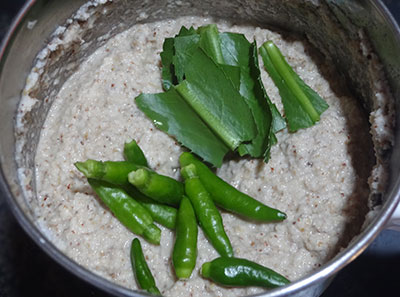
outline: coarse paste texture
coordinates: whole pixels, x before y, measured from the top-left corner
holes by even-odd
[[[105,207],[91,189],[84,177],[72,164],[89,158],[99,160],[123,160],[123,144],[135,138],[148,159],[150,167],[162,174],[180,179],[178,158],[184,149],[172,138],[155,128],[153,124],[135,105],[134,98],[141,93],[156,93],[162,91],[160,54],[164,39],[175,35],[183,25],[195,27],[216,22],[212,18],[184,17],[177,19],[136,25],[111,39],[88,58],[68,80],[57,95],[42,129],[35,161],[38,206],[33,206],[38,224],[57,247],[74,260],[97,274],[128,288],[137,289],[129,259],[130,244],[135,235],[126,229]],[[341,92],[340,96],[335,93],[327,79],[331,74],[326,65],[319,65],[318,58],[311,58],[303,42],[292,38],[284,38],[278,33],[256,27],[232,24],[225,21],[217,21],[218,30],[244,33],[250,42],[255,38],[259,45],[268,40],[273,40],[299,75],[331,105],[315,126],[291,134],[286,130],[277,133],[278,143],[271,149],[271,159],[267,164],[261,160],[241,158],[227,160],[217,172],[219,176],[240,190],[270,206],[285,211],[287,220],[277,223],[255,223],[221,210],[226,231],[233,245],[235,256],[248,259],[271,268],[293,281],[316,269],[330,259],[358,233],[368,210],[367,203],[369,188],[367,181],[374,161],[367,117],[354,99]],[[162,233],[160,247],[141,240],[145,256],[162,294],[166,296],[237,296],[262,292],[261,288],[223,288],[200,277],[199,270],[203,263],[219,256],[199,229],[197,265],[190,280],[180,281],[175,280],[171,259],[175,233],[160,226]],[[270,98],[282,110],[277,89],[262,68],[262,78]]]

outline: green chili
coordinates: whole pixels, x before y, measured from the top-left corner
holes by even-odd
[[[173,207],[154,202],[146,202],[140,201],[140,202],[144,208],[148,210],[151,215],[156,222],[170,229],[175,229],[176,223],[177,214],[177,210]]]
[[[189,278],[196,264],[197,252],[197,240],[198,230],[196,217],[191,202],[187,197],[183,197],[181,201],[178,213],[176,232],[176,238],[173,251],[173,264],[176,275],[179,279],[184,278]]]
[[[135,140],[130,141],[132,142],[126,143],[124,145],[124,156],[125,160],[141,166],[148,167],[148,163],[146,158],[143,152]]]
[[[153,224],[153,219],[149,212],[142,206],[128,195],[124,190],[116,186],[103,181],[92,179],[87,179],[90,185],[99,197],[121,223],[134,233],[142,236],[151,243],[158,244],[160,243],[161,231],[157,226]]]
[[[175,229],[176,222],[177,216],[177,209],[173,207],[159,203],[146,196],[134,187],[132,186],[126,186],[125,189],[129,195],[139,202],[151,215],[153,217],[154,221],[170,229]]]
[[[201,272],[203,277],[208,278],[217,283],[226,286],[257,286],[271,288],[282,286],[291,282],[283,276],[268,268],[248,260],[239,258],[220,257],[210,262],[207,262],[202,265]]]
[[[184,187],[182,183],[174,179],[164,175],[160,175],[146,168],[140,168],[140,169],[133,171],[129,173],[128,178],[129,182],[137,188],[141,192],[145,195],[159,202],[174,205],[179,205],[180,202],[184,193]]]
[[[181,169],[181,173],[185,180],[185,191],[191,202],[195,211],[196,216],[204,232],[214,247],[221,256],[233,257],[233,249],[224,229],[222,218],[218,210],[214,204],[210,195],[205,188],[197,175],[196,166],[192,164],[189,164]]]
[[[76,162],[75,165],[79,171],[81,171],[87,178],[91,178],[105,181],[113,184],[120,185],[128,185],[128,176],[129,172],[136,170],[142,167],[126,161],[107,161],[103,162],[90,159],[84,162]]]
[[[141,289],[145,290],[151,294],[161,296],[160,292],[156,285],[154,278],[146,262],[141,245],[139,239],[135,238],[132,242],[130,254],[132,267],[138,284]]]
[[[196,158],[191,153],[185,152],[180,155],[180,162],[182,167],[192,163],[196,166],[197,172],[200,179],[204,186],[211,195],[215,203],[219,206],[227,210],[257,221],[280,221],[286,219],[286,214],[276,209],[268,207],[255,199],[239,191],[235,188],[224,181],[216,175],[203,163]]]

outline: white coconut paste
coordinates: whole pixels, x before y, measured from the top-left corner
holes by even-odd
[[[125,142],[136,139],[148,159],[150,167],[160,173],[179,179],[179,156],[183,149],[170,137],[156,128],[135,105],[134,98],[141,93],[162,92],[160,54],[164,39],[175,35],[183,25],[196,27],[217,21],[208,18],[183,17],[178,19],[146,24],[139,24],[113,38],[95,52],[64,85],[55,100],[42,130],[36,157],[36,178],[38,206],[35,210],[38,224],[59,249],[84,267],[114,282],[132,289],[137,289],[129,258],[130,244],[135,235],[126,229],[106,208],[92,191],[83,175],[73,166],[74,162],[90,159],[105,160],[123,160],[122,150]],[[226,161],[216,174],[240,190],[270,206],[284,211],[287,215],[285,222],[260,224],[244,220],[235,215],[221,211],[225,227],[234,248],[235,256],[246,258],[271,268],[293,281],[316,269],[332,257],[358,233],[365,217],[369,190],[367,180],[372,168],[370,151],[372,147],[367,119],[354,98],[336,95],[314,61],[308,55],[302,42],[283,39],[278,33],[254,27],[217,22],[220,31],[242,32],[251,41],[255,38],[259,46],[268,39],[275,42],[298,74],[331,105],[314,127],[293,133],[283,131],[277,134],[278,144],[271,149],[271,161],[245,159]],[[165,296],[236,296],[262,292],[260,288],[243,288],[226,289],[201,278],[198,271],[203,263],[219,256],[200,230],[199,234],[197,264],[190,280],[176,281],[171,261],[174,233],[162,227],[162,235],[160,247],[141,240],[146,258],[160,290]],[[270,98],[282,110],[278,91],[263,69],[262,78]]]

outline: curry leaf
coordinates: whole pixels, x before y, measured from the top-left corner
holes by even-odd
[[[249,141],[256,135],[256,129],[253,117],[249,108],[243,98],[233,85],[231,80],[227,78],[223,70],[200,48],[198,48],[185,68],[185,73],[186,79],[175,88],[182,96],[217,135],[234,151],[242,142]]]
[[[190,50],[193,45],[190,41],[193,41],[194,44],[198,44],[199,40],[199,37],[196,31],[193,27],[188,28],[182,26],[178,34],[173,38],[165,38],[163,45],[163,50],[160,55],[162,64],[162,80],[163,88],[166,92],[171,86],[178,84],[178,79],[176,73],[180,73],[179,81],[183,80],[183,71],[178,63],[184,63],[186,59],[190,58],[190,53],[188,53],[183,49]],[[176,67],[174,63],[178,64],[178,70],[175,69]],[[178,39],[181,37],[186,37],[189,36],[188,38]],[[192,39],[191,35],[197,35]],[[178,50],[175,49],[178,47]]]
[[[241,91],[240,90],[241,71],[239,67],[235,66],[228,65],[224,64],[220,64],[218,65],[224,73],[228,79],[230,79],[233,85],[233,87],[235,87],[237,91]]]
[[[176,77],[178,82],[179,83],[184,80],[185,76],[185,68],[188,62],[190,61],[193,54],[197,49],[199,45],[200,36],[197,33],[192,35],[182,36],[174,38],[174,44],[175,54],[173,58],[172,57]]]
[[[274,133],[285,127],[285,122],[279,113],[276,107],[269,98],[262,83],[258,64],[257,47],[254,41],[251,45],[244,35],[235,33],[220,33],[221,47],[225,63],[240,67],[240,84],[239,88],[242,95],[251,109],[257,128],[257,136],[249,143],[241,145],[238,150],[241,155],[248,154],[254,157],[260,157],[268,153],[271,141],[276,139]]]
[[[187,36],[197,34],[197,33],[196,29],[192,28],[194,27],[192,26],[188,29],[184,26],[182,26],[179,32],[175,37],[182,36]]]
[[[174,38],[167,38],[164,40],[163,47],[163,52],[161,52],[160,57],[161,55],[162,69],[162,82],[163,88],[165,91],[169,90],[171,86],[175,85],[177,81],[175,74],[174,75],[175,71],[172,63],[174,54]]]
[[[175,53],[172,59],[176,77],[178,84],[185,79],[185,74],[184,70],[187,64],[190,60],[197,47],[201,47],[207,55],[217,63],[225,73],[227,77],[231,79],[234,85],[239,84],[240,80],[240,68],[222,63],[222,55],[219,37],[219,33],[215,25],[208,25],[200,28],[197,31],[192,28],[188,29],[182,27],[178,35],[174,39],[174,51]]]
[[[223,158],[229,149],[209,128],[194,111],[176,91],[173,86],[169,91],[157,94],[140,94],[135,100],[137,105],[153,122],[159,129],[174,137],[184,146],[191,150],[206,161],[218,167],[221,166]]]
[[[258,66],[257,47],[254,41],[249,48],[247,67],[242,66],[241,77],[241,93],[247,100],[247,102],[250,107],[257,126],[257,134],[255,138],[253,138],[251,143],[241,145],[238,152],[242,155],[247,153],[254,157],[261,157],[269,150],[272,116],[270,108],[268,103],[269,99],[266,93],[262,83]]]
[[[263,157],[266,162],[269,158],[271,146],[278,141],[275,133],[286,127],[286,122],[268,96],[261,79],[256,42],[250,43],[243,34],[233,33],[219,33],[216,25],[207,25],[197,29],[182,27],[179,33],[173,38],[166,38],[161,55],[163,88],[168,92],[161,94],[142,94],[136,98],[137,105],[159,128],[172,136],[206,161],[216,166],[220,166],[226,153],[237,149],[240,155],[248,154],[253,157]],[[267,70],[279,89],[284,107],[290,132],[300,128],[309,127],[319,120],[319,116],[328,106],[318,94],[305,84],[289,66],[280,52],[270,41],[261,45],[260,52]]]
[[[314,91],[302,81],[300,77],[296,74],[286,61],[278,48],[274,45],[272,41],[267,41],[260,48],[260,53],[263,59],[265,67],[279,90],[284,108],[290,132],[298,131],[298,129],[305,128],[312,126],[320,119],[320,115],[328,108],[328,104]]]
[[[199,27],[197,31],[200,35],[200,46],[216,63],[221,64],[225,64],[224,61],[223,54],[221,49],[221,45],[220,36],[216,24],[210,24],[210,25]]]

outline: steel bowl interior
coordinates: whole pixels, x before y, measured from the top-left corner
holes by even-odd
[[[400,83],[400,34],[398,26],[381,2],[372,0],[348,1],[335,0],[315,1],[300,0],[296,1],[265,0],[229,1],[126,1],[122,0],[106,1],[100,5],[93,1],[85,5],[90,16],[88,20],[74,14],[86,1],[81,0],[61,1],[28,1],[15,20],[1,48],[0,55],[0,98],[2,105],[0,112],[0,124],[2,131],[2,139],[0,143],[0,194],[4,196],[21,226],[43,250],[64,267],[82,279],[116,296],[147,296],[142,293],[132,291],[103,279],[75,263],[56,248],[36,225],[29,204],[35,197],[27,195],[27,188],[34,194],[35,184],[33,176],[30,183],[21,185],[18,174],[21,167],[30,169],[26,174],[34,174],[34,159],[40,131],[55,94],[66,80],[92,52],[111,37],[136,23],[171,18],[177,15],[210,15],[220,18],[228,18],[291,31],[305,37],[335,64],[338,70],[345,78],[367,110],[373,109],[371,82],[374,78],[360,51],[348,43],[349,38],[358,41],[360,30],[365,33],[381,61],[395,100],[395,108],[399,111]],[[386,225],[400,200],[400,154],[399,129],[395,128],[395,143],[392,150],[379,151],[381,161],[390,165],[390,181],[385,195],[377,197],[375,203],[382,204],[380,212],[348,247],[315,272],[285,287],[272,290],[258,296],[319,296],[338,271],[359,255]],[[28,75],[37,55],[58,34],[51,34],[62,24],[66,27],[76,24],[80,27],[83,44],[72,43],[47,54],[46,65],[34,94],[41,102],[34,106],[26,122],[30,129],[25,136],[24,156],[17,164],[15,157],[17,139],[22,136],[15,133],[15,117],[18,111],[18,103]],[[66,64],[73,65],[61,74],[56,71]],[[53,84],[50,79],[57,76],[59,83]],[[396,113],[396,124],[400,119],[400,113]]]

